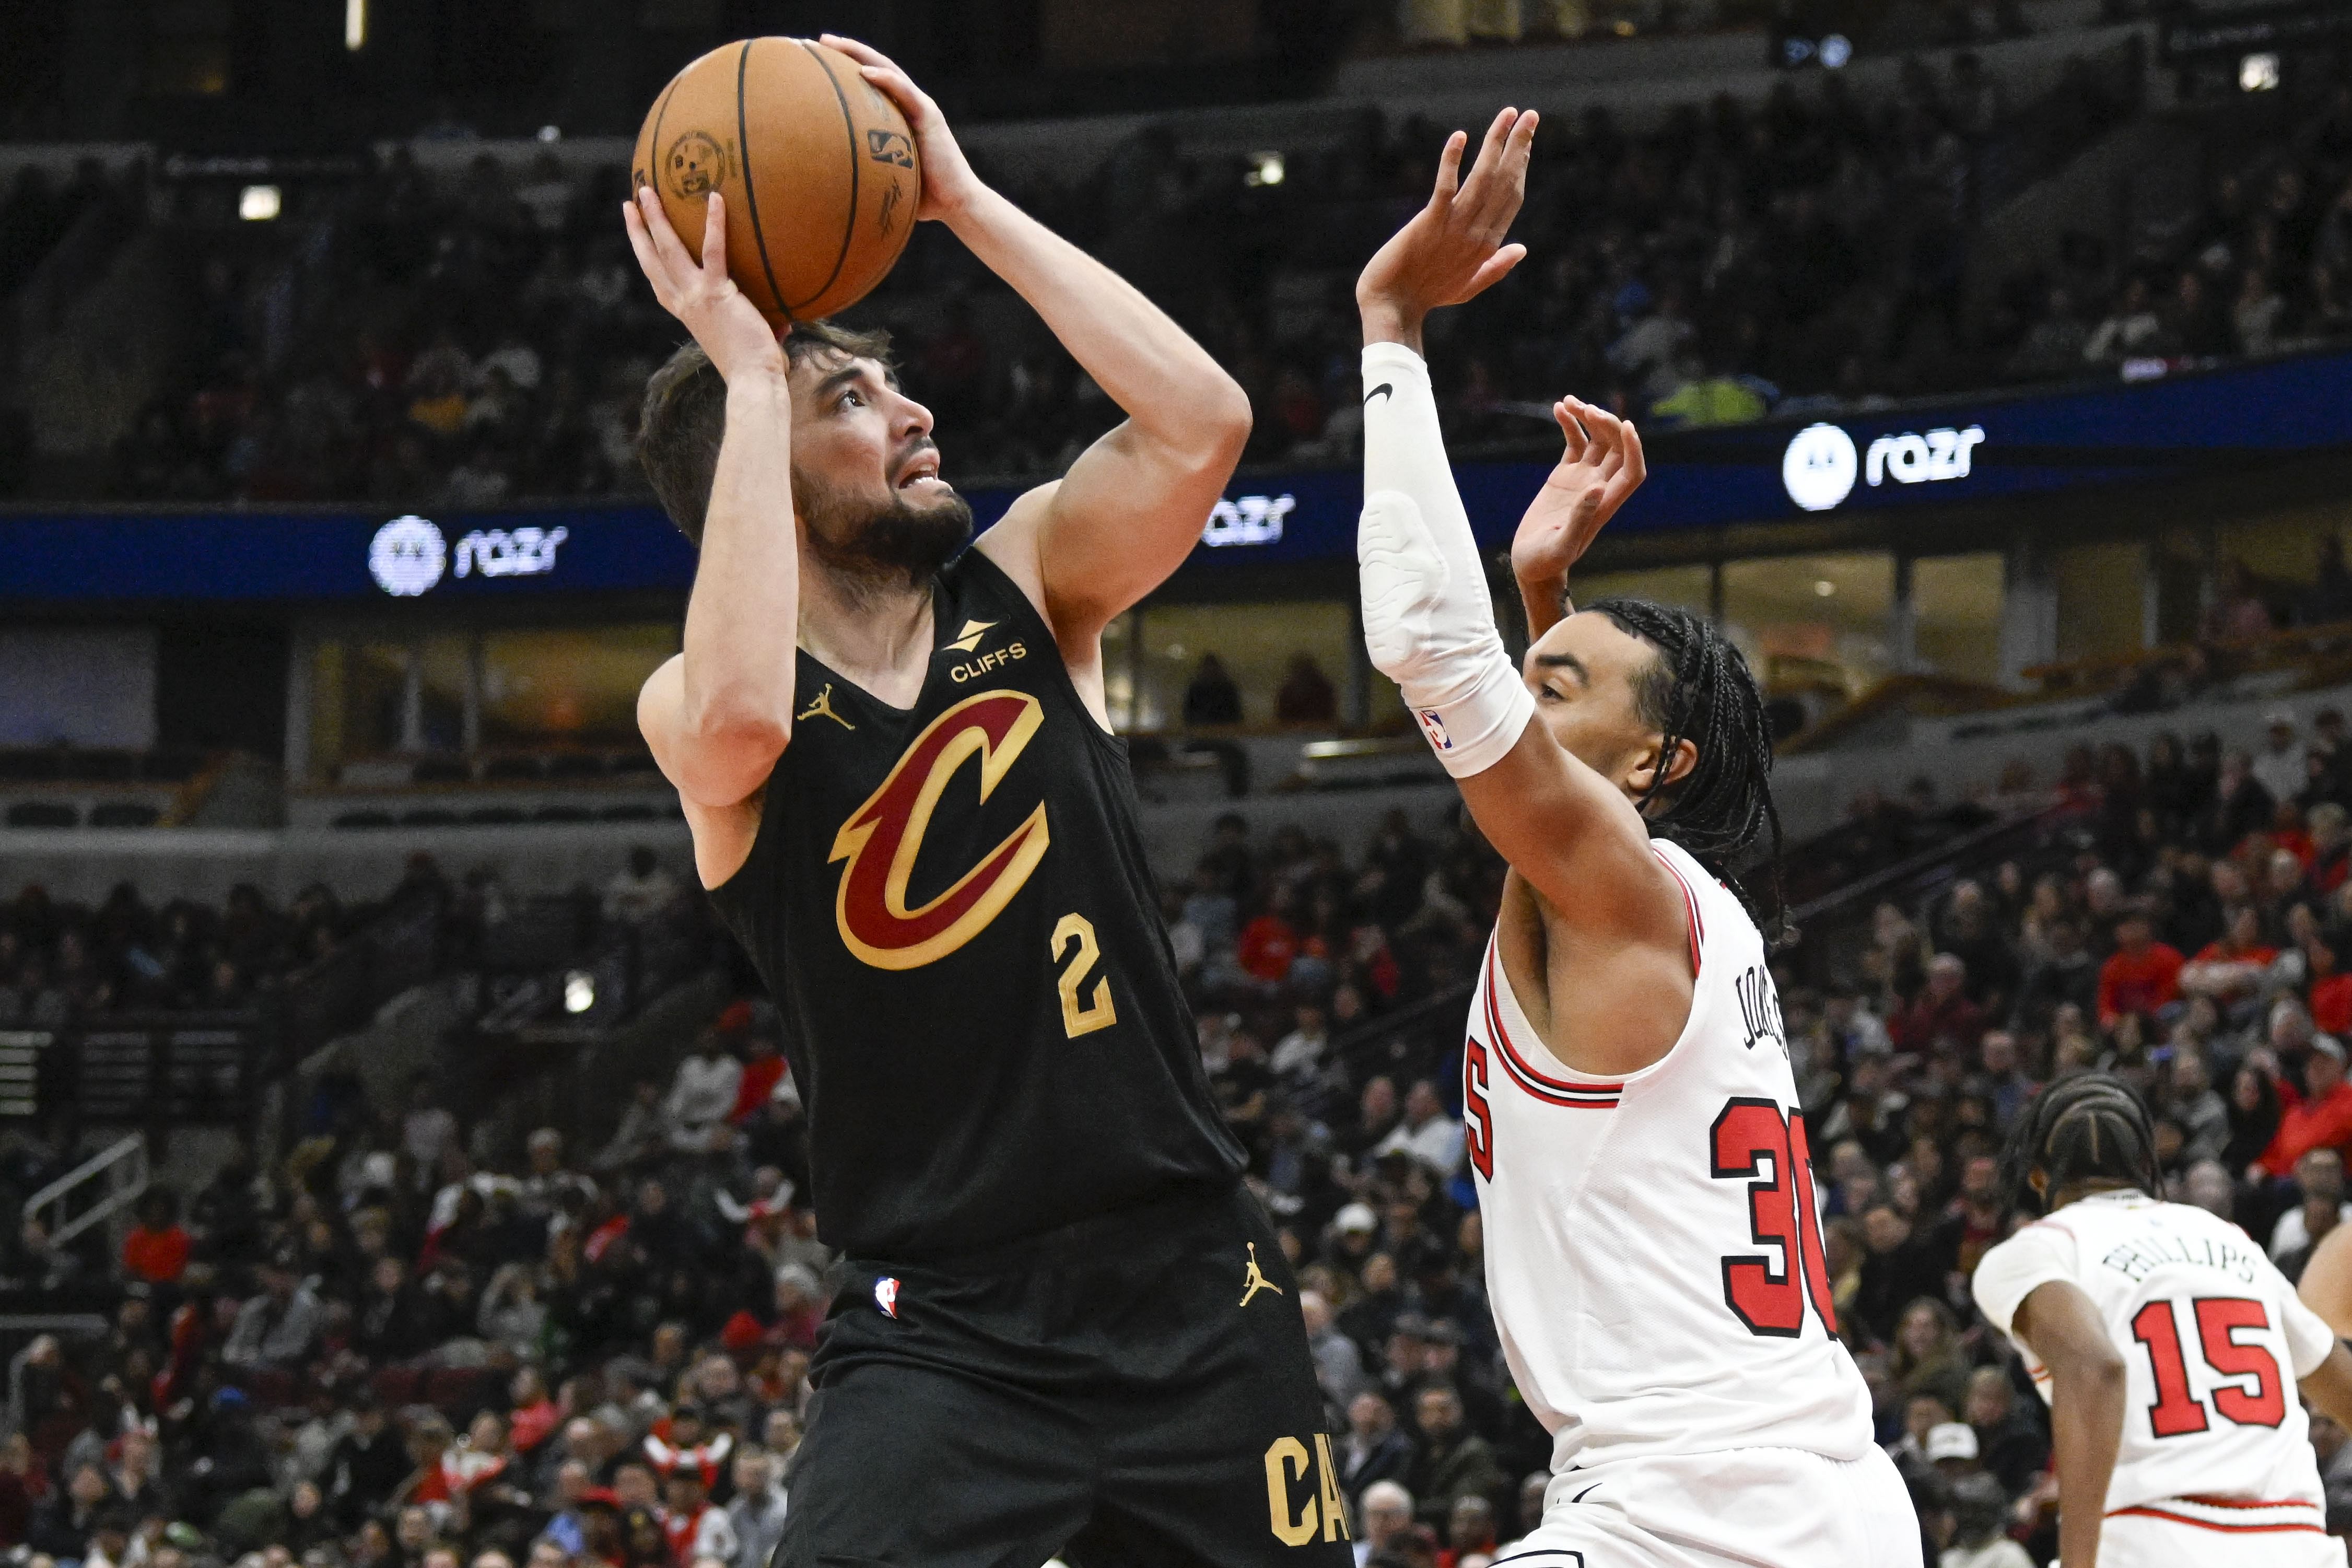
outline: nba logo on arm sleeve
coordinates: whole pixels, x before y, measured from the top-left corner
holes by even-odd
[[[1451,751],[1454,743],[1441,716],[1435,710],[1417,710],[1416,716],[1431,744],[1441,752]]]
[[[873,1289],[873,1295],[878,1309],[887,1316],[895,1320],[898,1316],[897,1302],[900,1288],[900,1280],[894,1277],[883,1277],[877,1280]]]

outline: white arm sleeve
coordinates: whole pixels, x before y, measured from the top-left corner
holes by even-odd
[[[1360,584],[1368,651],[1374,666],[1397,682],[1444,766],[1456,778],[1485,772],[1511,749],[1534,712],[1534,704],[1496,628],[1485,569],[1445,455],[1426,365],[1419,355],[1397,343],[1375,343],[1363,350],[1365,497],[1359,534]]]

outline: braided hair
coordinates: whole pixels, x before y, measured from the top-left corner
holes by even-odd
[[[2164,1189],[2149,1112],[2140,1096],[2120,1077],[2104,1070],[2086,1070],[2060,1079],[2030,1102],[2013,1128],[2000,1162],[2000,1181],[2011,1209],[2042,1207],[2068,1186],[2086,1181],[2108,1181],[2161,1199]],[[2039,1201],[2030,1177],[2039,1170],[2045,1179]]]
[[[1685,610],[1637,599],[1612,597],[1581,607],[1603,614],[1626,633],[1652,645],[1658,656],[1633,683],[1640,722],[1661,732],[1661,763],[1639,805],[1654,833],[1680,846],[1730,888],[1755,915],[1756,903],[1731,873],[1728,865],[1769,834],[1776,936],[1784,938],[1780,880],[1782,831],[1769,784],[1775,753],[1761,693],[1740,651],[1704,619]],[[1693,743],[1697,760],[1685,776],[1668,783],[1668,763],[1685,740]]]

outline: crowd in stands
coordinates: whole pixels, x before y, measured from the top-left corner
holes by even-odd
[[[2074,151],[2137,106],[2136,59],[2074,60],[2055,89],[2022,103],[1967,53],[1942,68],[1910,63],[1895,89],[1866,94],[1833,73],[1747,105],[1723,95],[1633,132],[1599,108],[1544,129],[1519,233],[1532,258],[1444,331],[1444,399],[1457,450],[1547,447],[1549,402],[1565,388],[1665,423],[1751,419],[1791,398],[1838,401],[1964,384],[1997,375],[2011,345],[1961,329],[1959,280],[1977,210],[1993,187]],[[294,186],[277,222],[222,226],[217,190],[134,171],[113,180],[110,197],[160,237],[180,352],[108,461],[77,479],[44,468],[45,482],[125,499],[170,501],[368,500],[393,505],[488,507],[517,500],[642,494],[630,443],[645,377],[680,337],[644,289],[614,215],[626,174],[542,154],[515,164],[487,153],[436,175],[399,150],[363,176]],[[1187,153],[1165,124],[1139,132],[1081,181],[1007,180],[1024,207],[1103,258],[1173,312],[1245,385],[1257,414],[1249,462],[1347,460],[1357,438],[1352,279],[1365,258],[1425,199],[1446,126],[1367,111],[1359,135],[1289,156],[1283,179],[1229,157]],[[1059,470],[1116,416],[1112,406],[1013,298],[937,226],[923,226],[896,272],[853,318],[896,331],[907,384],[937,413],[952,478],[1016,481]],[[74,186],[84,204],[110,199],[108,176],[92,166]],[[60,201],[22,181],[12,203],[47,211]]]
[[[28,884],[0,910],[0,1028],[56,1029],[80,1019],[125,1011],[240,1008],[297,972],[331,957],[374,906],[352,910],[324,883],[304,889],[285,910],[273,909],[256,886],[236,886],[218,909],[182,898],[155,909],[127,881],[94,909],[54,901],[40,884]],[[391,896],[395,904],[414,890],[403,886]]]
[[[2340,342],[2352,337],[2352,86],[2338,86],[2324,106],[2242,164],[2224,163],[2204,203],[2159,253],[2114,261],[2101,247],[2074,238],[2051,269],[2011,278],[2010,307],[2031,322],[2007,363],[2009,374],[2022,379],[2082,374],[2084,365],[2113,366],[2130,360],[2200,362]]]
[[[116,1259],[124,1294],[105,1337],[38,1342],[27,1363],[25,1428],[0,1449],[0,1545],[116,1568],[761,1568],[783,1516],[833,1258],[814,1233],[803,1111],[771,1006],[747,994],[617,1096],[617,1120],[571,1130],[532,1124],[511,1103],[452,1097],[459,1064],[419,1072],[397,1105],[345,1082],[315,1095],[298,1139],[264,1163],[242,1149],[198,1192],[152,1191]],[[1837,1321],[1874,1392],[1880,1434],[1911,1482],[1933,1545],[1970,1553],[2011,1538],[2045,1561],[2055,1541],[2046,1419],[2007,1343],[1976,1318],[1966,1282],[1976,1258],[2014,1222],[1995,1186],[1995,1151],[2021,1110],[2054,1075],[2102,1064],[2149,1095],[2174,1194],[2237,1220],[2292,1274],[2346,1215],[2352,989],[2352,747],[2332,712],[2306,733],[2284,719],[2251,757],[2203,738],[2068,756],[2042,848],[1974,873],[1921,909],[1882,905],[1809,967],[1802,941],[1782,955],[1781,1004],[1820,1174]],[[1229,816],[1162,902],[1171,946],[1198,1014],[1204,1066],[1297,1272],[1363,1562],[1383,1568],[1482,1568],[1533,1521],[1549,1445],[1512,1391],[1483,1296],[1482,1231],[1463,1161],[1456,1084],[1461,1013],[1500,891],[1501,865],[1467,826],[1420,831],[1397,814],[1353,860],[1297,827],[1261,836]],[[2352,1526],[2352,1444],[2315,1416],[2336,1526]],[[639,863],[614,897],[674,898],[676,879]]]
[[[324,881],[305,887],[280,910],[252,882],[235,885],[218,909],[184,897],[154,907],[127,880],[94,907],[55,900],[40,883],[27,883],[0,909],[0,1028],[58,1029],[130,1013],[240,1010],[265,1007],[289,986],[332,963],[367,927],[418,915],[415,965],[423,971],[479,964],[481,938],[516,916],[522,903],[490,866],[477,867],[455,882],[422,851],[410,855],[402,875],[379,898],[348,902]],[[691,927],[697,910],[681,901],[681,885],[649,847],[637,847],[601,889],[582,886],[564,900],[584,952],[597,934],[656,923]]]

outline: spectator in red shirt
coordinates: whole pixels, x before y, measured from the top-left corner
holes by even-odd
[[[2229,913],[2222,936],[2199,951],[2179,975],[2179,987],[2184,994],[2207,995],[2222,1005],[2251,994],[2277,955],[2277,949],[2262,941],[2259,913],[2250,905],[2240,905]]]
[[[1939,1046],[1973,1055],[1987,1026],[1982,1010],[1966,996],[1967,966],[1957,954],[1939,952],[1928,965],[1927,984],[1911,1005],[1889,1021],[1888,1033],[1895,1044],[1906,1052],[1925,1052]]]
[[[2352,1085],[2346,1082],[2346,1049],[2332,1036],[2315,1035],[2305,1064],[2305,1090],[2301,1099],[2284,1109],[2276,1133],[2257,1163],[2272,1177],[2286,1178],[2303,1154],[2315,1148],[2327,1147],[2340,1150],[2352,1143]]]
[[[740,1125],[756,1114],[772,1098],[787,1069],[776,1041],[757,1034],[749,1042],[747,1058],[742,1066],[735,1102],[727,1118],[729,1123]]]
[[[2352,1033],[2352,974],[2340,972],[2334,948],[2315,940],[2306,946],[2305,952],[2312,978],[2309,998],[2313,1021],[2319,1029],[2341,1037]]]
[[[138,1220],[126,1236],[122,1246],[122,1263],[128,1276],[157,1286],[178,1281],[189,1259],[192,1238],[177,1220],[177,1197],[171,1189],[158,1185],[142,1195],[137,1207]]]
[[[1269,984],[1277,984],[1286,977],[1298,951],[1299,935],[1289,919],[1295,900],[1286,886],[1277,885],[1269,896],[1266,910],[1244,925],[1237,942],[1236,963],[1254,978]]]
[[[2175,948],[2153,939],[2153,925],[2145,911],[2134,910],[2116,926],[2117,949],[2101,967],[2098,990],[2099,1020],[2103,1027],[2111,1027],[2127,1014],[2149,1017],[2179,996],[2179,976],[2186,961]]]

